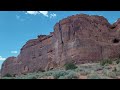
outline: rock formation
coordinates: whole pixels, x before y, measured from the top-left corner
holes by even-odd
[[[2,70],[1,68],[2,76],[3,76],[8,73],[14,75],[18,75],[25,74],[29,72],[34,72],[48,70],[58,67],[62,67],[65,63],[69,62],[73,62],[76,64],[86,63],[89,62],[93,62],[110,58],[116,58],[120,57],[120,42],[119,44],[120,38],[120,19],[112,25],[105,18],[101,16],[94,15],[78,14],[80,15],[75,15],[65,18],[57,23],[54,27],[54,32],[51,32],[50,35],[39,35],[37,39],[29,40],[21,49],[21,51],[18,57],[9,57],[2,65]]]

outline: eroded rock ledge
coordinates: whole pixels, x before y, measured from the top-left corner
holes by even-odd
[[[2,75],[3,76],[8,73],[13,75],[17,75],[24,74],[29,72],[33,72],[43,70],[47,70],[52,69],[57,67],[61,67],[67,62],[73,61],[74,63],[79,64],[83,63],[92,62],[109,58],[116,58],[120,57],[120,19],[112,25],[105,18],[101,16],[94,15],[90,16],[85,14],[77,14],[79,15],[75,15],[71,16],[59,21],[54,27],[54,32],[51,32],[50,35],[39,35],[37,39],[29,40],[21,49],[21,51],[18,57],[10,57],[3,63],[1,71]]]

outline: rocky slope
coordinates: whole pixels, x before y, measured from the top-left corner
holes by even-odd
[[[65,63],[70,62],[77,64],[92,62],[109,58],[116,58],[120,57],[120,42],[119,44],[120,38],[120,19],[112,25],[103,17],[94,15],[90,16],[85,14],[82,14],[78,15],[74,15],[66,18],[58,22],[54,27],[54,32],[51,32],[50,35],[39,35],[37,39],[29,40],[21,49],[21,51],[18,57],[8,57],[2,65],[1,73],[3,77],[7,73],[14,75],[19,75],[27,73],[39,71],[48,70],[59,67],[62,67]]]

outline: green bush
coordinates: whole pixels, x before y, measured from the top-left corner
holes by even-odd
[[[80,72],[84,71],[84,68],[79,67],[77,68],[73,71]]]
[[[116,66],[117,71],[120,71],[120,66]]]
[[[119,58],[116,62],[116,64],[119,64],[120,62]]]
[[[12,75],[8,73],[3,76],[4,77],[12,77]]]
[[[72,70],[77,68],[78,67],[74,64],[72,63],[68,63],[66,64],[65,65],[65,69],[68,70]]]
[[[44,73],[44,76],[50,76],[56,71],[48,71]]]
[[[119,76],[120,75],[120,71],[116,71],[118,72],[115,72],[116,76]]]
[[[104,66],[106,64],[105,61],[101,61],[100,64],[102,66]]]
[[[110,64],[114,63],[111,61],[113,60],[107,59],[106,60],[102,60],[100,63],[100,65],[104,66]]]
[[[81,74],[79,75],[87,75],[91,73],[91,70],[87,69],[85,69],[79,73]]]
[[[102,69],[110,70],[113,68],[109,66],[104,66],[104,68]]]
[[[77,74],[73,71],[71,72],[67,75],[66,76],[67,79],[77,79],[78,78]]]
[[[114,72],[110,72],[109,71],[108,76],[112,78],[116,78],[116,74]]]
[[[113,70],[111,71],[116,72],[117,72],[117,68],[115,66]]]
[[[116,78],[116,73],[113,72],[108,70],[104,70],[103,73],[107,76],[112,78]]]
[[[115,72],[116,76],[119,76],[120,74],[120,67],[118,63],[118,66],[114,68],[113,72]],[[115,68],[116,68],[116,69],[115,70]]]
[[[33,76],[35,77],[30,78],[33,79],[37,79],[37,77]]]
[[[62,76],[64,76],[68,74],[66,71],[56,71],[53,73],[53,77],[56,79],[57,79]]]

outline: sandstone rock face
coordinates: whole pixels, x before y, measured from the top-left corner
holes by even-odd
[[[52,69],[58,67],[62,67],[65,63],[73,61],[75,64],[79,64],[83,63],[92,62],[109,58],[116,58],[120,57],[120,19],[112,25],[103,17],[94,15],[90,16],[85,14],[79,14],[81,15],[76,15],[68,17],[58,22],[54,27],[54,32],[51,32],[50,35],[39,35],[37,39],[29,40],[21,49],[21,51],[17,58],[11,57],[9,58],[3,63],[1,71],[2,75],[3,76],[8,73],[15,75],[25,74],[29,72],[33,72]]]

